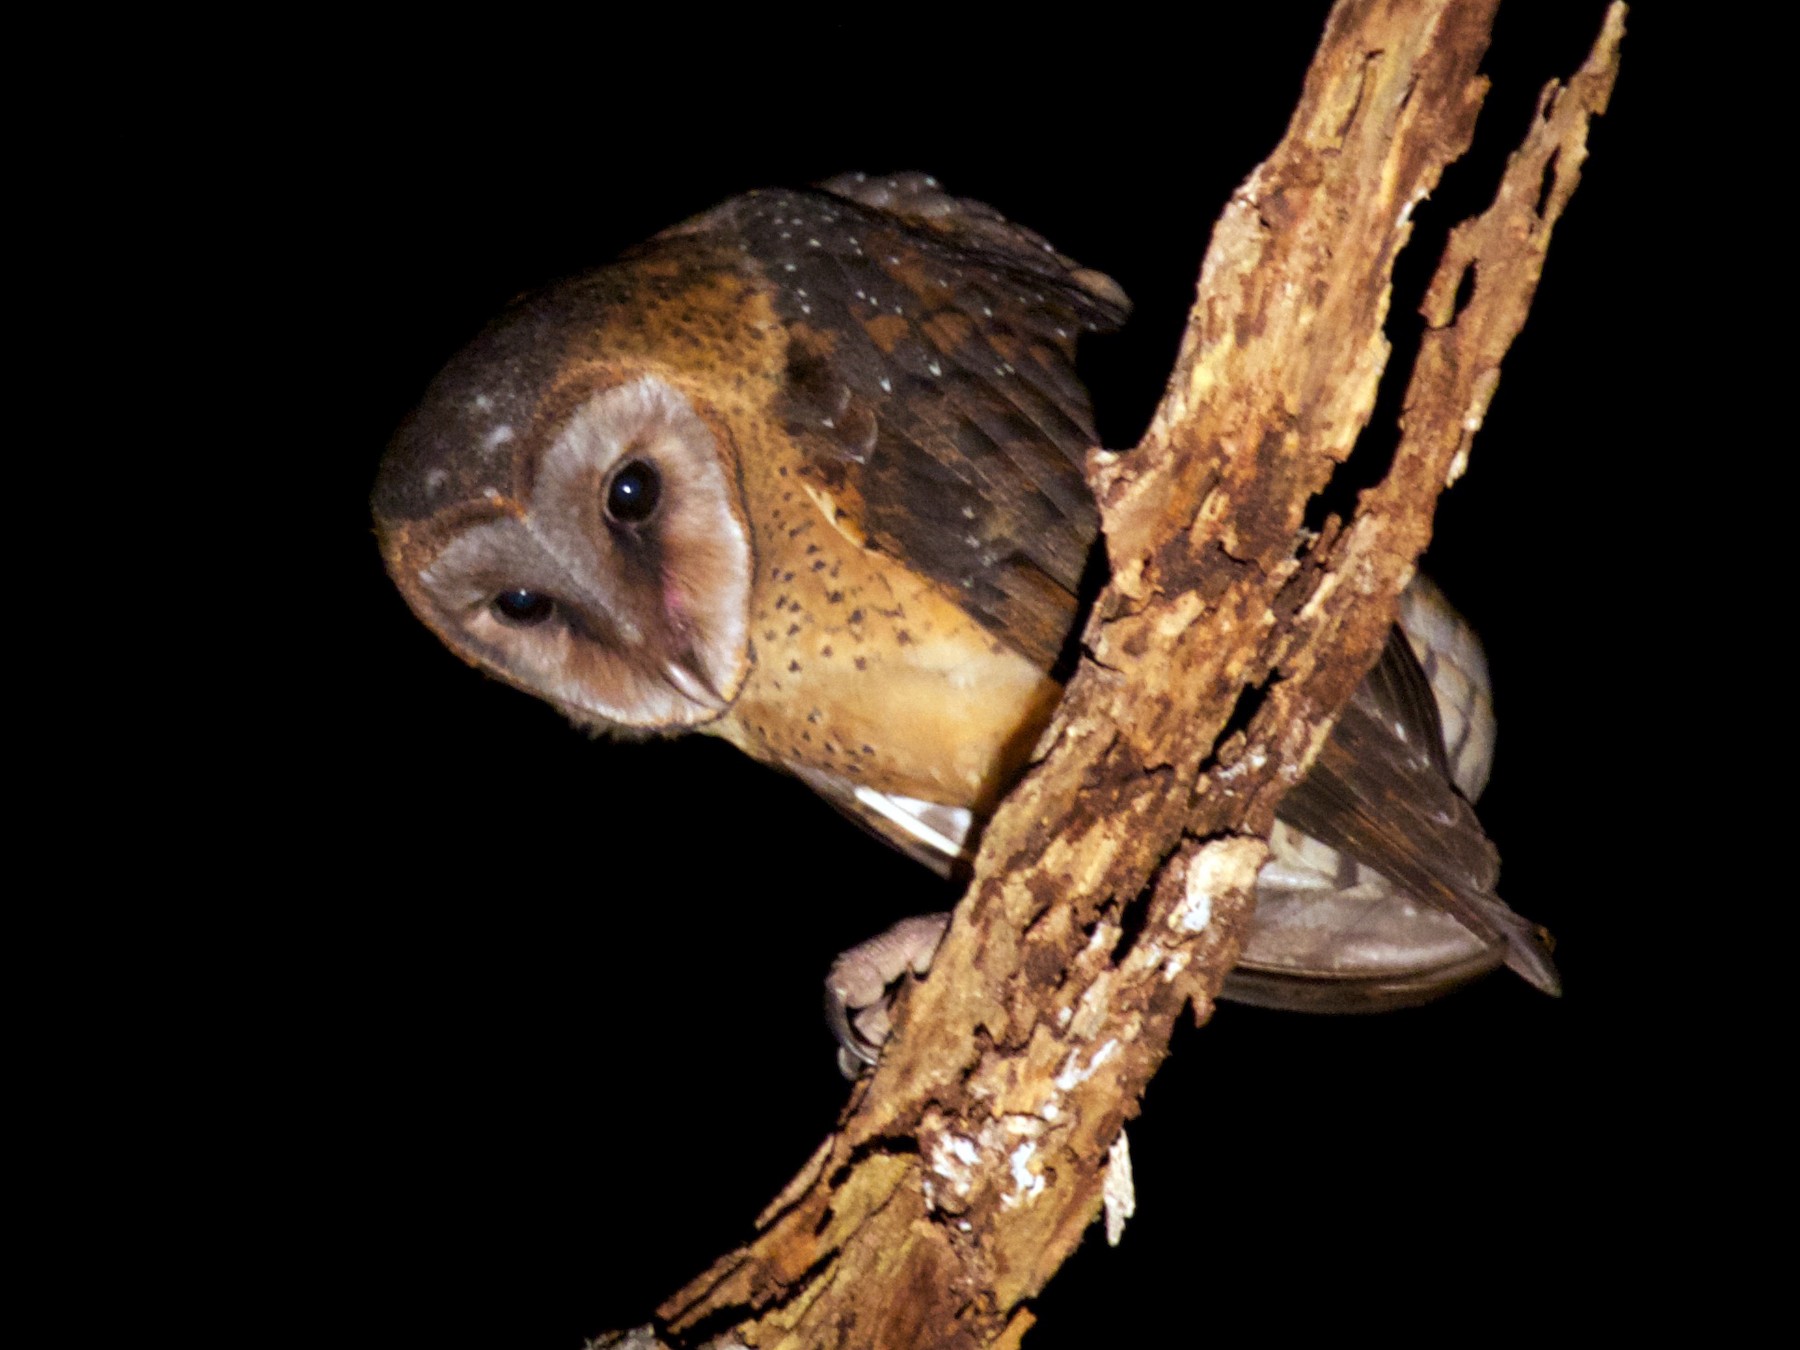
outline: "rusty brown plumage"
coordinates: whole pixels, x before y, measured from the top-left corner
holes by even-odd
[[[387,566],[415,611],[460,657],[594,727],[647,735],[700,730],[794,774],[901,846],[946,866],[1015,778],[1062,694],[1053,674],[1073,627],[1099,520],[1082,469],[1095,438],[1089,398],[1072,365],[1079,336],[1119,325],[1129,308],[1118,287],[982,205],[949,196],[924,175],[838,178],[816,190],[748,193],[660,234],[613,263],[520,299],[450,363],[397,434],[375,485],[374,508]],[[1344,872],[1345,922],[1389,965],[1418,948],[1406,900],[1357,871],[1366,863],[1463,924],[1457,979],[1496,961],[1503,941],[1524,973],[1549,988],[1555,979],[1518,920],[1492,897],[1492,848],[1450,784],[1430,688],[1402,639],[1383,664],[1283,816],[1343,857],[1295,856],[1283,882],[1296,922],[1264,924],[1245,949],[1285,1005],[1290,977],[1358,983],[1382,997],[1442,986],[1443,959],[1384,983],[1333,966],[1341,952],[1317,950],[1314,891]]]
[[[1128,309],[1116,285],[1051,251],[1045,242],[980,205],[949,197],[921,175],[883,179],[850,177],[829,182],[830,193],[762,192],[738,198],[668,236],[688,240],[724,235],[760,270],[788,337],[784,390],[776,408],[803,461],[805,482],[825,494],[867,542],[931,578],[992,632],[1047,670],[1073,623],[1076,591],[1099,524],[1080,466],[1095,437],[1088,395],[1072,368],[1077,335],[1117,327]]]
[[[595,392],[649,376],[697,409],[741,494],[755,567],[745,619],[749,654],[740,688],[735,661],[717,661],[734,678],[729,709],[703,726],[764,760],[926,799],[982,807],[995,800],[1053,707],[1058,689],[1046,676],[1070,630],[1097,519],[1080,467],[1094,440],[1089,400],[1071,365],[1078,334],[1118,324],[1127,309],[1117,288],[981,206],[950,198],[921,176],[833,183],[834,191],[753,192],[661,234],[611,265],[518,301],[448,366],[396,438],[376,486],[375,509],[391,571],[422,617],[464,657],[527,689],[537,681],[494,648],[462,636],[422,583],[446,538],[499,510],[526,516],[548,448]],[[665,557],[666,581],[679,590],[680,560]]]

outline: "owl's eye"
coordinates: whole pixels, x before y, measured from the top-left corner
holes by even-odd
[[[636,524],[648,519],[655,510],[661,494],[661,477],[653,465],[643,460],[631,460],[615,473],[608,488],[606,503],[607,512],[613,519],[625,524]]]
[[[494,613],[507,622],[521,626],[535,626],[548,620],[555,611],[556,603],[550,596],[524,588],[501,591],[491,602]]]

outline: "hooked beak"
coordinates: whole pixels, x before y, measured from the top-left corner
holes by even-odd
[[[666,659],[661,666],[662,676],[683,696],[716,714],[723,714],[730,706],[729,700],[717,689],[697,657],[690,649],[684,648]]]

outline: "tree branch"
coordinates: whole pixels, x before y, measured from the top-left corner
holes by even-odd
[[[1615,4],[1587,62],[1565,89],[1551,83],[1488,211],[1454,230],[1423,305],[1428,328],[1409,380],[1398,448],[1347,517],[1305,523],[1357,447],[1390,354],[1381,330],[1412,210],[1469,144],[1487,85],[1478,72],[1497,0],[1343,0],[1333,12],[1284,141],[1236,193],[1215,228],[1177,365],[1150,431],[1135,452],[1091,457],[1113,576],[1085,629],[1085,656],[1033,768],[989,825],[973,881],[926,981],[901,1000],[894,1037],[833,1135],[758,1221],[758,1233],[658,1310],[668,1336],[750,1345],[1015,1346],[1033,1318],[1023,1303],[1041,1289],[1101,1210],[1112,1154],[1187,1005],[1204,1021],[1240,943],[1275,806],[1324,742],[1335,714],[1374,661],[1429,533],[1437,493],[1460,472],[1536,287],[1551,231],[1578,179],[1589,119],[1606,108],[1625,11]]]

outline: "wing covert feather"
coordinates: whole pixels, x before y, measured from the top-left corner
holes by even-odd
[[[834,179],[825,192],[767,191],[742,197],[679,229],[684,234],[719,229],[738,237],[771,282],[790,343],[781,412],[816,484],[863,539],[935,581],[993,634],[1048,670],[1074,622],[1078,590],[1099,523],[1081,470],[1095,439],[1090,403],[1071,363],[1078,334],[1117,327],[1128,309],[1116,284],[1080,268],[987,207],[949,197],[917,174],[879,180]]]

